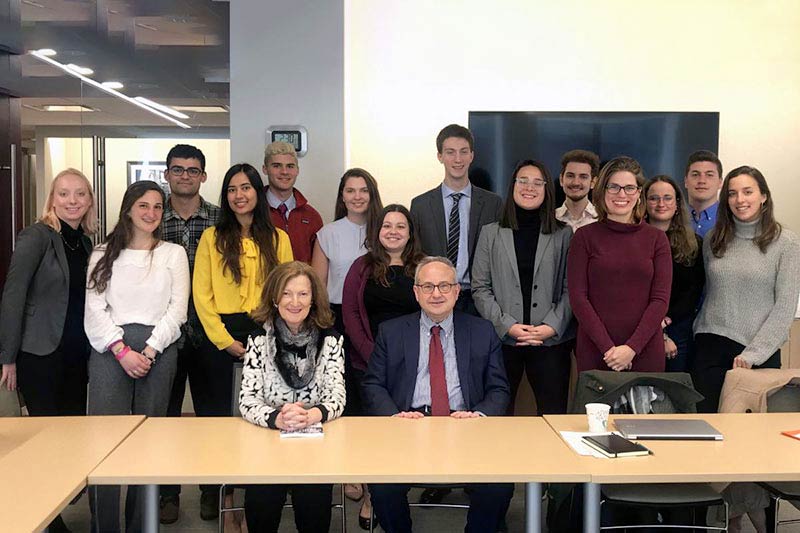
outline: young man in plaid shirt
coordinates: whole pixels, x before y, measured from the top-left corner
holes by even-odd
[[[202,198],[199,193],[200,187],[207,179],[204,154],[196,147],[179,143],[168,152],[165,177],[170,186],[170,195],[164,210],[162,225],[162,239],[183,246],[187,252],[191,273],[193,269],[198,242],[204,230],[217,222],[220,209]],[[198,416],[204,415],[203,400],[204,396],[203,373],[196,365],[195,353],[205,340],[205,334],[190,297],[187,322],[183,327],[182,345],[178,349],[178,365],[168,408],[168,416],[180,417],[188,375],[195,411]],[[178,521],[180,485],[161,486],[161,523],[168,524]],[[218,511],[218,488],[201,486],[201,517],[206,520],[216,518]]]

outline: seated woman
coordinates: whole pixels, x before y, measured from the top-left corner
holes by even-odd
[[[138,181],[129,186],[123,197],[118,223],[102,245],[95,249],[89,260],[84,326],[92,350],[89,362],[88,410],[90,415],[119,415],[138,414],[153,417],[165,417],[177,365],[177,341],[181,334],[181,325],[186,321],[190,281],[188,261],[184,247],[160,240],[163,209],[166,199],[163,190],[154,181]],[[119,531],[119,487],[91,487],[92,531]],[[126,509],[126,530],[139,531],[142,527],[138,498],[139,488],[131,485],[127,490]]]
[[[504,361],[511,388],[511,399],[507,411],[508,416],[514,414],[515,398],[524,372],[533,390],[539,415],[566,413],[571,362],[570,354],[575,333],[566,282],[566,261],[572,230],[555,218],[555,198],[554,185],[544,164],[533,160],[522,160],[516,167],[512,177],[500,221],[483,227],[479,238],[472,270],[472,288],[475,305],[480,315],[492,322],[498,335],[503,341]]]
[[[263,291],[260,305],[252,314],[254,320],[263,324],[265,334],[250,337],[246,350],[239,404],[244,419],[258,426],[289,431],[302,429],[317,423],[323,423],[341,416],[345,406],[344,361],[341,335],[330,329],[334,320],[324,287],[312,268],[305,263],[295,261],[279,265],[270,273]],[[332,484],[292,485],[249,485],[245,494],[245,513],[249,531],[277,531],[287,491],[291,489],[296,528],[301,532],[315,532],[328,531],[331,517]]]
[[[666,370],[672,372],[688,372],[691,366],[694,354],[694,343],[692,325],[696,316],[705,281],[705,274],[702,253],[702,238],[695,233],[689,222],[689,216],[683,200],[683,193],[671,177],[663,175],[652,177],[645,187],[643,193],[646,200],[647,210],[645,218],[649,224],[665,232],[669,240],[673,261],[673,275],[664,338],[666,357]]]

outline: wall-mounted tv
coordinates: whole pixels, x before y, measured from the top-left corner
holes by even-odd
[[[529,158],[540,160],[545,164],[553,179],[558,180],[561,155],[568,150],[580,148],[596,152],[603,163],[619,155],[628,155],[638,160],[643,167],[647,178],[661,173],[669,175],[682,184],[687,156],[695,150],[706,149],[718,153],[719,135],[719,112],[503,112],[477,111],[469,113],[469,127],[475,138],[475,157],[470,170],[470,179],[477,185],[494,191],[504,197],[511,173],[519,160]],[[558,206],[563,200],[563,192],[556,186]]]

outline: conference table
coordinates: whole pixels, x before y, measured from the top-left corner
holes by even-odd
[[[88,474],[144,420],[145,416],[99,416],[95,417],[9,417],[0,419],[0,514],[3,531],[41,531],[86,487]]]
[[[800,481],[800,441],[781,435],[782,431],[800,429],[800,413],[754,414],[692,414],[658,415],[659,418],[689,418],[704,419],[722,433],[724,441],[672,441],[652,440],[640,441],[654,453],[648,456],[613,459],[603,459],[573,454],[572,462],[579,471],[590,473],[590,481],[585,483],[584,508],[584,532],[599,532],[600,520],[600,488],[601,484],[646,483],[747,482],[764,481]],[[586,415],[545,415],[545,421],[556,431],[587,431]],[[637,415],[611,415],[608,429],[613,430],[613,419],[618,418],[637,418]],[[638,415],[651,418],[655,415]]]
[[[158,531],[158,484],[221,484],[364,483],[450,483],[509,482],[526,484],[526,531],[537,532],[541,530],[541,482],[584,483],[590,480],[588,473],[575,466],[575,455],[543,419],[534,417],[490,417],[471,419],[432,417],[415,420],[387,417],[347,417],[325,423],[323,437],[299,439],[280,438],[278,431],[258,427],[238,418],[149,418],[137,429],[89,475],[89,485],[145,485],[144,526],[147,533]]]

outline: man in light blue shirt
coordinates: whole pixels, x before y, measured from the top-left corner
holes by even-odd
[[[502,360],[501,343],[491,323],[486,320],[454,310],[460,289],[452,263],[444,257],[426,257],[417,267],[414,290],[421,312],[382,322],[362,385],[362,395],[367,415],[393,416],[412,420],[432,416],[460,419],[504,415],[509,400],[510,392]],[[492,484],[478,483],[469,486],[470,508],[467,519],[466,532],[495,532],[502,521],[513,493],[513,484]],[[412,528],[407,498],[409,484],[380,484],[370,486],[373,504],[381,524],[387,532],[408,533]],[[436,444],[446,448],[453,443],[442,442]]]
[[[437,158],[444,168],[444,178],[442,184],[414,198],[410,210],[413,222],[418,229],[423,250],[427,255],[447,257],[455,266],[461,290],[455,309],[478,315],[471,297],[470,272],[476,244],[482,226],[499,220],[502,208],[502,199],[494,193],[473,185],[469,179],[469,169],[474,157],[474,140],[470,131],[462,126],[452,123],[441,130],[436,138]]]
[[[718,195],[722,184],[722,164],[716,154],[707,150],[700,150],[691,154],[688,159],[684,182],[687,192],[687,196],[693,228],[697,234],[704,238],[715,225],[719,203]]]

